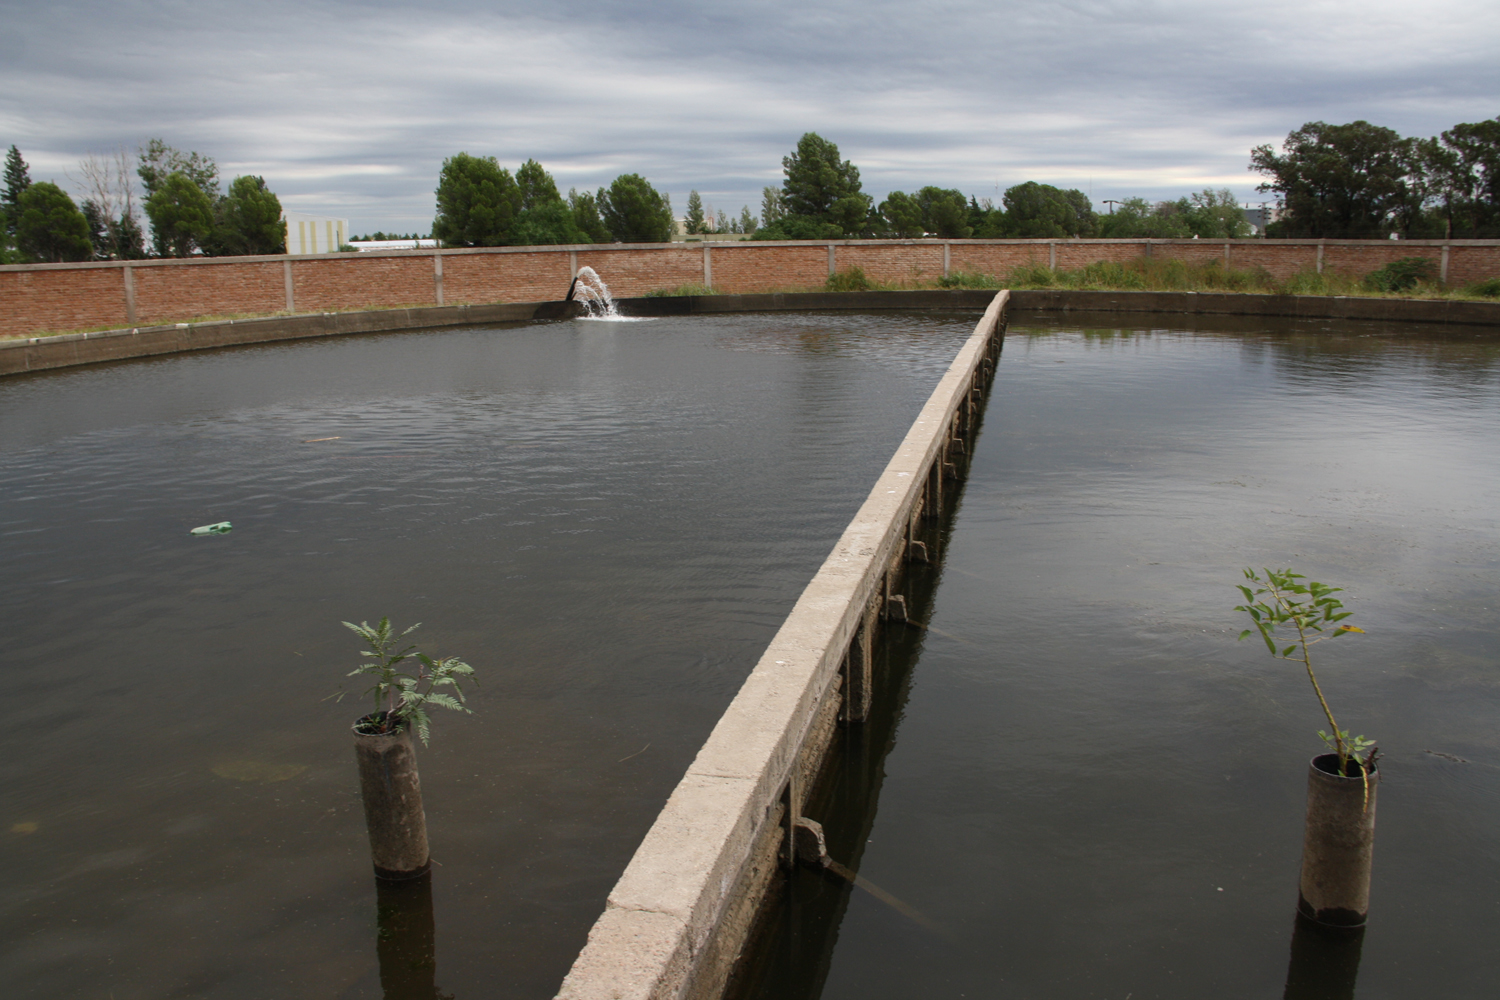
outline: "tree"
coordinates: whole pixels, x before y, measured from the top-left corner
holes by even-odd
[[[785,217],[786,211],[784,200],[780,188],[768,186],[763,189],[763,198],[761,214],[761,225],[767,227],[774,225]]]
[[[1279,156],[1268,144],[1252,149],[1250,169],[1269,177],[1257,190],[1275,192],[1285,211],[1278,225],[1282,236],[1298,238],[1383,238],[1411,223],[1422,198],[1410,182],[1416,157],[1415,145],[1392,130],[1361,121],[1341,125],[1311,122],[1288,134]]]
[[[513,245],[566,245],[587,243],[591,239],[579,225],[572,205],[562,198],[551,175],[535,160],[529,159],[517,170],[516,179],[520,207],[507,241]]]
[[[79,168],[87,195],[82,209],[91,226],[91,239],[99,259],[140,259],[146,256],[141,223],[134,206],[134,187],[130,173],[128,156],[122,147],[113,153],[102,157],[91,154],[80,161]]]
[[[1193,234],[1180,204],[1165,202],[1154,205],[1146,199],[1135,197],[1121,200],[1112,213],[1097,217],[1097,232],[1105,238],[1190,238]]]
[[[579,192],[575,189],[569,189],[568,202],[573,214],[575,226],[584,237],[586,242],[596,244],[609,243],[612,239],[611,234],[600,216],[598,199],[590,192]]]
[[[1441,204],[1440,211],[1444,223],[1442,235],[1448,238],[1500,238],[1500,117],[1483,122],[1459,124],[1441,134],[1440,138],[1420,142],[1419,157],[1424,164],[1430,198]]]
[[[1251,228],[1233,192],[1228,189],[1205,189],[1178,201],[1175,206],[1192,235],[1208,239],[1244,238],[1250,234]]]
[[[146,146],[138,150],[137,174],[141,178],[147,202],[163,188],[173,174],[181,174],[201,190],[212,206],[220,200],[218,168],[214,160],[195,151],[185,154],[158,138],[149,139]],[[172,239],[157,231],[153,220],[153,246],[157,256],[169,256]],[[203,239],[211,239],[207,234]]]
[[[520,214],[513,225],[510,236],[510,244],[520,246],[571,245],[591,242],[589,236],[578,227],[574,213],[568,204],[560,199],[553,201],[543,202]]]
[[[138,151],[138,165],[137,172],[141,179],[148,199],[164,186],[170,176],[175,173],[182,173],[212,199],[217,199],[219,192],[219,179],[218,168],[214,160],[195,151],[185,154],[158,138],[148,140],[147,146]]]
[[[227,194],[215,207],[216,224],[215,231],[216,252],[228,255],[278,254],[284,252],[286,244],[286,230],[279,198],[268,189],[261,176],[242,176],[234,179]]]
[[[520,197],[519,211],[525,212],[541,206],[562,202],[562,198],[551,175],[535,159],[528,159],[517,171],[515,178]]]
[[[1003,196],[1006,218],[1006,236],[1024,238],[1059,238],[1091,235],[1095,230],[1096,218],[1088,198],[1084,193],[1075,189],[1064,191],[1056,187],[1035,182],[1026,182],[1007,189]]]
[[[632,173],[618,176],[607,189],[601,188],[597,196],[603,221],[616,240],[624,242],[668,242],[675,227],[669,196],[659,193],[640,175]]]
[[[703,205],[700,195],[696,190],[692,190],[688,196],[685,220],[685,233],[690,235],[703,233],[705,229],[705,218]]]
[[[813,132],[803,134],[794,151],[782,159],[785,178],[782,188],[782,199],[787,215],[804,217],[840,229],[839,235],[856,235],[862,230],[873,200],[862,192],[859,171],[850,161],[840,161],[838,146]]]
[[[843,228],[835,223],[824,222],[809,216],[788,215],[777,222],[757,229],[752,238],[756,240],[830,240],[844,238]]]
[[[926,235],[921,204],[915,198],[901,191],[892,191],[879,206],[879,211],[889,234],[901,239],[918,238]]]
[[[213,202],[200,186],[186,174],[178,172],[169,175],[145,204],[146,212],[152,224],[153,236],[159,246],[175,257],[187,257],[212,237],[215,222]]]
[[[745,234],[753,234],[758,228],[756,217],[751,211],[748,206],[743,206],[739,220],[738,227],[738,231]]]
[[[16,146],[12,144],[5,158],[4,175],[4,190],[0,197],[0,221],[8,233],[14,234],[19,220],[19,201],[22,194],[32,183],[29,176],[29,169]]]
[[[86,261],[93,257],[94,249],[89,239],[89,222],[66,193],[52,182],[29,183],[20,194],[17,204],[16,243],[21,253],[40,262]]]
[[[965,239],[971,236],[973,229],[968,223],[968,208],[965,198],[959,190],[943,189],[928,185],[917,192],[916,199],[921,208],[924,231],[941,238],[950,239]]]
[[[454,246],[501,246],[510,243],[511,230],[522,201],[520,189],[508,170],[501,168],[494,157],[477,157],[461,152],[443,162],[436,194],[438,211],[432,227],[434,236],[446,244]]]

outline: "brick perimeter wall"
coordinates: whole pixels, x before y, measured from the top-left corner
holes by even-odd
[[[689,284],[708,284],[725,293],[748,293],[821,287],[829,272],[831,246],[835,270],[858,266],[875,281],[905,284],[928,283],[943,275],[945,247],[949,269],[1003,276],[1022,264],[1055,264],[1068,270],[1099,261],[1125,262],[1145,258],[1224,263],[1235,269],[1263,269],[1279,280],[1318,267],[1320,246],[1324,272],[1361,276],[1397,258],[1423,256],[1439,264],[1446,246],[1450,287],[1500,276],[1500,240],[1468,241],[1095,240],[915,241],[885,241],[693,243],[394,252],[101,263],[0,266],[0,337],[33,336],[52,332],[184,322],[211,316],[267,315],[286,312],[286,270],[291,267],[295,313],[429,305],[445,305],[551,301],[564,297],[575,264],[595,268],[617,296],[628,297]],[[134,288],[134,315],[128,308],[126,269]]]

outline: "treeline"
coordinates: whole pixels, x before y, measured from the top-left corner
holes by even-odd
[[[1231,191],[1206,191],[1172,202],[1151,203],[1138,198],[1121,201],[1113,214],[1097,214],[1085,193],[1030,181],[1006,189],[1001,204],[930,185],[912,193],[893,191],[879,203],[863,192],[858,168],[841,158],[836,144],[809,132],[783,160],[785,180],[780,188],[764,188],[760,227],[754,230],[754,239],[778,240],[860,238],[936,238],[1205,237],[1242,237],[1251,231]]]
[[[492,156],[473,156],[463,151],[443,162],[436,191],[437,213],[431,232],[447,246],[553,245],[622,242],[669,242],[675,226],[669,196],[659,192],[640,174],[623,174],[594,194],[571,189],[564,199],[551,175],[537,162],[529,158],[513,175]]]
[[[1292,238],[1381,238],[1396,234],[1408,238],[1500,238],[1500,121],[1499,117],[1484,122],[1459,124],[1432,138],[1404,138],[1393,130],[1361,121],[1340,125],[1311,121],[1288,135],[1279,154],[1269,144],[1252,149],[1250,169],[1268,177],[1258,190],[1276,194],[1282,217],[1268,227],[1268,236]]]
[[[141,206],[150,224],[150,245],[136,206],[135,184],[123,149],[108,157],[89,156],[78,165],[87,196],[80,207],[67,192],[51,181],[33,182],[20,151],[12,144],[5,160],[3,191],[0,195],[0,234],[0,262],[49,262],[144,259],[154,257],[218,256],[283,253],[286,245],[280,201],[259,176],[238,176],[221,192],[218,167],[213,159],[195,152],[184,153],[156,138],[138,151],[134,172],[144,192]]]

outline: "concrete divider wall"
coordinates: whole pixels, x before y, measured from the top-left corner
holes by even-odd
[[[606,907],[557,995],[564,1000],[675,1000],[719,997],[799,816],[805,789],[816,775],[839,718],[857,724],[869,713],[873,638],[882,618],[905,619],[905,600],[894,594],[919,517],[938,510],[945,481],[958,476],[957,454],[964,452],[993,373],[1010,295],[997,293],[854,518],[804,592],[683,777],[607,899]]]
[[[38,338],[0,340],[0,375],[198,349],[347,334],[528,321],[565,316],[574,308],[557,301],[525,303],[408,308],[287,316],[136,328]],[[1500,326],[1500,302],[1173,292],[1104,292],[1042,289],[1011,292],[1012,307],[1023,310],[1266,316],[1374,320],[1455,326]],[[659,297],[622,300],[622,308],[632,315],[670,315],[696,313],[795,310],[981,309],[994,295],[980,290],[918,290],[901,292],[793,293]]]
[[[731,294],[820,286],[830,273],[858,265],[871,278],[886,283],[929,282],[958,270],[1000,276],[1025,263],[1074,268],[1095,262],[1170,259],[1263,270],[1280,279],[1312,270],[1363,275],[1395,258],[1430,257],[1443,281],[1454,286],[1500,275],[1500,240],[1436,241],[1176,240],[851,240],[820,242],[765,241],[388,251],[363,253],[0,266],[0,337],[182,322],[205,317],[552,300],[560,297],[579,266],[593,266],[621,297],[698,283]]]

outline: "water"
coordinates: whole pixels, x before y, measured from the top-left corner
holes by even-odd
[[[459,998],[550,998],[603,906],[605,896],[698,747],[864,496],[977,317],[771,316],[663,319],[629,326],[582,322],[353,337],[239,348],[0,379],[0,598],[7,642],[3,672],[9,723],[0,736],[0,830],[8,875],[0,892],[0,978],[8,997],[372,998],[421,995],[400,970],[435,939],[437,988]],[[358,660],[359,641],[338,623],[382,616],[412,624],[428,653],[462,656],[480,672],[471,716],[441,713],[430,749],[419,752],[435,865],[430,894],[375,894],[348,730],[367,702],[327,700]],[[190,528],[226,520],[231,533],[193,538]],[[388,920],[377,963],[376,902]]]
[[[771,998],[1174,998],[1283,996],[1377,999],[1492,996],[1500,965],[1493,941],[1500,927],[1500,523],[1500,340],[1495,331],[1444,336],[1421,327],[1262,322],[1154,329],[1020,315],[1010,329],[940,579],[917,581],[914,615],[932,628],[909,630],[883,664],[885,714],[840,748],[844,768],[807,810],[828,827],[832,855],[935,928],[866,892],[804,871],[779,906],[745,995]],[[1298,938],[1296,969],[1290,969],[1306,768],[1325,723],[1300,665],[1273,660],[1257,640],[1234,641],[1247,622],[1232,611],[1242,566],[1290,566],[1338,586],[1366,634],[1315,647],[1315,666],[1341,726],[1377,738],[1384,751],[1370,923],[1361,948]]]

